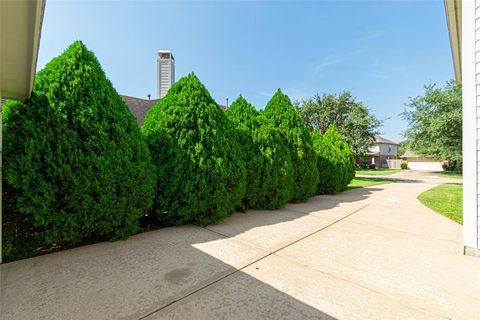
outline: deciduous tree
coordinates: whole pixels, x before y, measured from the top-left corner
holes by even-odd
[[[306,126],[312,131],[315,129],[319,130],[323,135],[331,125],[334,125],[348,144],[355,156],[363,156],[374,143],[374,136],[379,133],[378,130],[382,123],[379,119],[377,119],[365,105],[357,100],[348,90],[339,94],[325,94],[321,95],[317,94],[312,97],[296,103],[296,106]]]
[[[406,104],[407,109],[402,114],[404,118],[408,123],[408,127],[404,133],[406,139],[410,148],[419,155],[428,156],[433,156],[439,160],[448,160],[453,164],[457,164],[460,168],[462,160],[462,94],[461,87],[452,80],[447,82],[445,86],[439,88],[436,84],[425,86],[425,94],[410,99]]]

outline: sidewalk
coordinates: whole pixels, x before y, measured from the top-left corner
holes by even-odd
[[[280,319],[476,319],[480,317],[480,259],[462,255],[461,226],[421,205],[415,196],[437,183],[436,182],[396,183],[351,190],[338,195],[314,197],[307,203],[287,205],[286,209],[271,211],[252,211],[234,214],[222,223],[204,228],[192,225],[168,228],[137,235],[125,241],[92,245],[16,262],[0,265],[0,308],[3,319]]]

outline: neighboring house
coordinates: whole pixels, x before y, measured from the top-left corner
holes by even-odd
[[[148,112],[158,99],[154,99],[154,100],[138,98],[129,96],[121,95],[121,97],[123,100],[128,106],[132,114],[134,115],[137,120],[137,125],[142,126],[144,122],[145,117]]]
[[[388,168],[389,166],[387,160],[392,159],[398,158],[398,152],[399,144],[387,139],[380,136],[375,136],[375,144],[368,150],[360,164],[357,158],[357,162],[359,165],[368,163],[371,166],[375,166],[375,168]]]
[[[29,97],[31,93],[34,79],[42,24],[43,20],[45,5],[45,0],[27,1],[2,1],[0,3],[0,12],[1,14],[0,25],[0,100],[3,105],[4,98],[23,100]],[[1,231],[2,219],[1,202],[2,204],[1,173],[0,171],[0,264],[2,255],[1,251],[2,245],[1,241],[2,237]],[[0,142],[2,139],[2,119],[0,114]],[[1,142],[0,144],[0,165],[1,163]]]
[[[464,254],[480,256],[480,121],[480,19],[480,0],[445,0],[445,7],[456,80],[458,84],[462,84],[463,108],[463,206],[463,220]]]
[[[412,170],[438,171],[443,171],[443,161],[437,161],[434,157],[430,156],[422,156],[415,154],[412,150],[407,150],[404,154],[399,157],[408,163],[408,168]]]
[[[145,118],[148,112],[151,108],[159,99],[154,99],[154,100],[138,98],[124,95],[120,95],[125,103],[126,103],[130,110],[137,120],[137,124],[141,126],[143,125]],[[227,106],[219,104],[218,103],[218,107],[223,111],[227,110]]]

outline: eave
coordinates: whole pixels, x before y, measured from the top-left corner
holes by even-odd
[[[451,47],[453,62],[454,64],[455,76],[457,83],[461,84],[462,80],[461,61],[461,52],[462,30],[462,0],[444,0],[447,22]]]
[[[43,16],[45,7],[45,0],[36,0],[34,1],[0,1],[0,93],[1,97],[23,100],[30,96],[33,85],[37,60]]]

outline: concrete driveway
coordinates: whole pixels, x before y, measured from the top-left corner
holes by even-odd
[[[348,191],[339,195],[314,197],[307,203],[287,205],[286,209],[271,211],[252,211],[235,214],[222,223],[204,228],[191,225],[164,229],[134,236],[126,241],[97,244],[43,256],[1,265],[1,313],[3,319],[217,319],[480,319],[480,259],[462,255],[461,226],[421,205],[416,198],[419,193],[445,180],[437,178],[417,178],[402,182]]]

